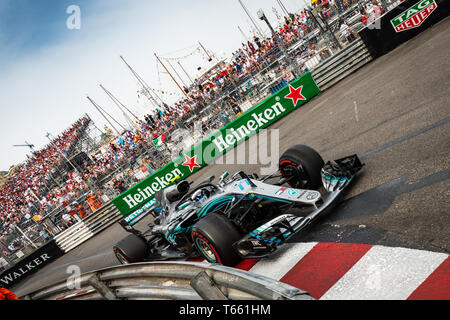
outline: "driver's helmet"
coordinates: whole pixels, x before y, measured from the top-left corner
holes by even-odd
[[[200,204],[204,202],[208,198],[209,194],[208,190],[204,189],[199,189],[192,194],[191,199],[194,202],[200,203]]]

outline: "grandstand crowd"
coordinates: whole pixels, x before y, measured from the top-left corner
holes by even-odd
[[[8,176],[8,180],[0,189],[0,244],[5,245],[5,236],[14,231],[14,225],[17,225],[38,213],[48,205],[55,205],[62,202],[66,194],[61,191],[48,187],[55,184],[52,178],[60,166],[61,168],[66,160],[64,154],[68,153],[83,131],[88,122],[88,118],[82,118],[77,121],[70,127],[53,140],[47,146],[40,150],[32,152],[31,156],[27,155],[27,160],[23,163],[16,166],[13,173]]]
[[[25,162],[16,166],[15,171],[4,185],[0,187],[0,247],[5,255],[13,251],[8,236],[14,231],[14,227],[35,216],[41,217],[58,209],[66,209],[61,214],[66,216],[61,220],[66,222],[65,226],[70,226],[75,220],[71,217],[77,214],[75,201],[82,195],[94,190],[96,183],[122,164],[134,160],[145,151],[154,147],[154,141],[161,137],[167,137],[175,130],[181,128],[186,120],[198,114],[229,85],[237,82],[248,74],[263,69],[262,62],[276,58],[272,53],[277,44],[275,36],[262,39],[255,35],[252,41],[248,41],[233,53],[230,61],[221,72],[212,76],[195,79],[195,84],[184,90],[187,97],[178,101],[171,106],[164,104],[134,123],[135,129],[127,131],[110,141],[100,153],[91,155],[91,161],[85,163],[84,170],[71,169],[64,175],[57,175],[67,161],[65,157],[76,143],[90,120],[86,117],[81,118],[42,149],[31,154]],[[277,30],[278,36],[287,45],[297,41],[316,28],[315,22],[308,10],[305,9],[283,18],[281,26]],[[319,6],[324,18],[329,18],[356,2],[356,0],[313,0],[311,3],[313,7]],[[159,166],[148,157],[145,161],[146,167],[142,169],[144,178]],[[226,101],[232,111],[231,117],[238,115],[241,111],[231,96]],[[363,23],[373,22],[373,15],[368,15],[362,8],[361,15]],[[314,43],[302,49],[314,55]],[[222,121],[227,123],[229,114],[222,116]],[[378,7],[377,1],[373,0],[374,12]],[[57,182],[54,176],[64,176]],[[221,114],[223,110],[215,110]]]
[[[262,39],[255,34],[253,41],[249,40],[233,53],[230,61],[220,73],[208,78],[199,78],[194,80],[195,84],[189,88],[184,87],[184,91],[190,99],[184,99],[177,102],[165,111],[157,110],[154,114],[146,116],[145,123],[150,126],[157,124],[151,129],[158,135],[163,131],[181,127],[182,122],[200,110],[209,102],[215,99],[220,92],[229,85],[235,83],[253,71],[261,71],[264,61],[276,59],[273,48],[277,47],[275,35]],[[305,8],[297,13],[291,13],[284,18],[280,17],[281,25],[276,32],[278,36],[287,47],[301,39],[307,34],[317,27],[310,11]],[[325,20],[345,11],[349,6],[356,4],[359,0],[312,0],[311,5],[318,8]],[[369,15],[364,6],[360,7],[361,21],[365,24],[371,23],[383,13],[382,9],[377,0],[371,0],[371,9]],[[301,47],[301,52],[310,55],[315,55],[315,43]]]

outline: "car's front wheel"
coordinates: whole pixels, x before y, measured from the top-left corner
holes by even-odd
[[[191,233],[194,244],[203,257],[209,262],[222,264],[226,266],[235,266],[241,259],[232,245],[242,237],[232,222],[227,218],[222,215],[215,213],[211,213],[194,225]]]
[[[148,246],[145,240],[135,234],[131,234],[126,237],[120,241],[113,247],[113,251],[116,257],[121,264],[127,264],[144,261],[148,253]]]
[[[279,169],[281,174],[284,178],[288,179],[288,183],[291,187],[299,189],[317,189],[322,185],[321,176],[321,170],[325,163],[319,153],[310,147],[305,145],[294,145],[285,151],[279,159]]]

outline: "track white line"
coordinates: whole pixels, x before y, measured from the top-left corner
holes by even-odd
[[[354,109],[356,122],[359,122],[358,109],[356,101],[354,101]]]

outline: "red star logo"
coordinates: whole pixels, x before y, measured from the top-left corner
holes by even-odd
[[[196,160],[196,156],[193,156],[191,159],[186,153],[185,155],[186,161],[181,165],[186,166],[188,166],[191,173],[193,172],[193,168],[196,167],[201,167],[196,163],[195,158]]]
[[[290,93],[284,97],[286,98],[284,99],[292,99],[292,101],[295,107],[297,104],[298,100],[306,100],[306,99],[302,94],[301,92],[303,88],[303,85],[296,89],[293,86],[289,85]]]

